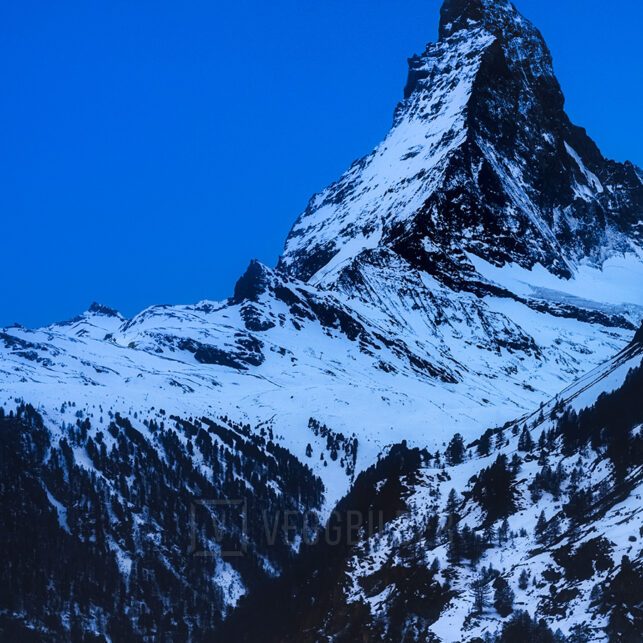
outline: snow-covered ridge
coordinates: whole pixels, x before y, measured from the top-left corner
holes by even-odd
[[[423,77],[423,91],[414,91],[400,108],[394,126],[383,142],[367,157],[358,162],[336,183],[312,199],[308,207],[291,231],[280,266],[314,282],[327,278],[344,263],[362,250],[379,244],[387,229],[413,215],[444,179],[448,156],[466,140],[466,109],[484,52],[495,39],[487,32],[481,29],[457,43],[445,42],[432,45],[419,63],[414,64],[414,73]],[[333,255],[329,265],[320,266],[322,273],[313,266],[302,271],[295,268],[298,256],[305,258],[314,253]]]
[[[258,264],[237,299],[226,302],[204,302],[191,306],[153,307],[128,321],[89,314],[73,322],[36,330],[9,328],[0,335],[0,403],[10,407],[12,397],[32,401],[56,424],[72,421],[59,408],[71,399],[87,411],[101,407],[126,415],[154,407],[182,416],[231,417],[254,424],[270,423],[279,441],[323,477],[330,506],[347,488],[351,479],[340,468],[306,457],[306,447],[317,440],[307,427],[311,416],[338,432],[358,437],[357,470],[369,465],[384,447],[403,438],[416,445],[436,447],[455,429],[471,437],[488,426],[499,425],[534,408],[584,372],[604,362],[632,339],[632,330],[539,312],[522,301],[501,296],[455,293],[431,277],[412,270],[399,258],[394,274],[376,263],[359,265],[360,289],[338,283],[333,293],[283,277]],[[634,308],[627,313],[633,319],[640,310]]]

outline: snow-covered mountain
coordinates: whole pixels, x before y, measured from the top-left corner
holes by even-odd
[[[469,253],[498,266],[514,263],[530,270],[538,263],[554,274],[573,279],[581,263],[599,266],[614,254],[640,253],[642,230],[640,219],[642,196],[640,175],[631,163],[620,164],[605,160],[584,130],[573,125],[564,112],[564,98],[554,74],[551,56],[540,33],[514,9],[508,0],[447,0],[442,7],[438,42],[429,44],[422,55],[411,58],[405,97],[396,110],[393,127],[383,142],[368,156],[356,162],[344,176],[313,199],[291,231],[279,266],[289,274],[319,285],[360,285],[354,273],[373,256],[386,263],[391,255],[403,258],[410,266],[462,291],[485,292],[483,275],[478,275]]]
[[[86,608],[78,627],[104,632],[117,599],[127,603],[128,618],[111,625],[120,633],[162,632],[144,606],[152,592],[157,616],[178,600],[163,632],[204,632],[260,581],[288,569],[309,526],[299,522],[293,537],[270,549],[256,532],[248,540],[238,524],[224,530],[231,545],[249,549],[251,560],[234,561],[191,579],[180,553],[183,534],[171,515],[190,512],[189,497],[247,497],[276,511],[310,512],[322,522],[356,479],[394,445],[440,452],[456,431],[472,443],[485,431],[524,419],[589,372],[616,372],[612,359],[627,347],[643,319],[643,173],[631,164],[606,160],[583,130],[570,123],[548,50],[540,34],[507,0],[445,0],[438,41],[410,60],[408,80],[390,132],[378,147],[312,200],[294,225],[275,270],[253,261],[227,301],[147,308],[130,320],[97,303],[75,319],[36,330],[15,326],[0,330],[0,406],[7,412],[7,443],[17,450],[26,471],[6,469],[26,490],[41,486],[24,505],[24,516],[47,516],[49,530],[63,529],[59,547],[67,548],[74,539],[93,543],[84,554],[100,572],[100,560],[110,559],[110,590]],[[197,586],[216,607],[203,616],[194,593]],[[215,536],[202,524],[198,530],[209,551],[219,551]],[[81,508],[102,516],[108,526],[98,529]],[[119,583],[137,588],[129,598],[113,589]],[[28,605],[13,606],[15,614],[28,614]],[[159,500],[157,487],[174,500]]]
[[[438,641],[453,643],[493,641],[504,643],[541,642],[640,641],[643,627],[643,526],[641,502],[643,491],[643,403],[643,344],[640,337],[606,364],[582,378],[530,415],[487,432],[469,444],[456,434],[442,453],[411,449],[404,443],[390,448],[375,465],[359,476],[348,495],[336,506],[321,538],[302,552],[294,567],[247,600],[227,625],[226,637],[244,641]]]

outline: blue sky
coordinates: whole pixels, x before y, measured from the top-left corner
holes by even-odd
[[[140,0],[58,2],[22,0],[0,3],[0,218],[3,240],[0,256],[0,326],[17,321],[31,327],[74,316],[95,300],[114,307],[129,316],[154,303],[183,303],[226,297],[252,257],[273,266],[288,231],[310,196],[336,178],[354,159],[368,152],[386,133],[406,78],[406,58],[437,36],[438,0],[187,0],[183,2]],[[551,48],[572,120],[586,127],[607,156],[643,164],[641,59],[641,3],[623,0],[518,0],[517,6],[541,29]]]

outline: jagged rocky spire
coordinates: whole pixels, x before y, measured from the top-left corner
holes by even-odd
[[[118,311],[112,308],[97,302],[92,302],[88,309],[88,313],[110,317],[122,317]]]
[[[485,17],[485,12],[489,10],[489,5],[481,0],[446,0],[443,4],[440,11],[440,25],[439,32],[440,38],[446,37],[461,28],[466,28],[472,23],[481,23]]]
[[[456,47],[463,40],[474,40],[477,33],[483,30],[494,38],[511,72],[525,75],[527,82],[525,87],[534,90],[533,84],[539,84],[539,91],[547,90],[547,100],[557,108],[562,110],[564,102],[563,95],[554,73],[551,54],[540,32],[526,19],[521,15],[512,3],[507,0],[446,0],[442,7],[440,15],[439,41],[450,40],[451,48]],[[410,59],[410,75],[405,92],[406,98],[410,94],[414,85],[413,76],[421,73],[423,62],[435,56],[435,46],[430,42],[423,56],[415,56]]]
[[[523,17],[509,0],[445,0],[440,11],[439,36],[441,40],[451,36],[458,31],[481,27],[483,27],[497,35],[505,34],[509,31],[508,26],[513,23],[515,29],[517,25],[522,29],[535,30],[533,26]]]
[[[539,262],[555,275],[571,277],[580,261],[589,261],[599,266],[612,254],[639,250],[642,244],[643,189],[640,175],[632,164],[607,161],[583,129],[574,126],[565,113],[563,94],[553,71],[552,57],[539,31],[506,0],[446,0],[441,12],[439,41],[428,45],[423,55],[410,58],[408,82],[388,137],[368,156],[355,163],[338,181],[314,197],[291,231],[279,267],[296,277],[322,284],[346,281],[359,264],[385,252],[403,258],[410,266],[463,289],[471,282],[472,267],[465,255],[470,252],[498,266],[513,262],[529,269]]]

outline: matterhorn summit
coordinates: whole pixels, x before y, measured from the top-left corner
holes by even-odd
[[[540,33],[506,0],[448,0],[442,7],[438,42],[429,44],[422,55],[411,57],[404,99],[397,108],[393,126],[385,140],[368,156],[355,163],[336,183],[314,197],[291,231],[279,266],[289,273],[311,283],[334,283],[356,261],[390,252],[443,283],[455,283],[468,290],[476,274],[468,252],[498,267],[513,263],[529,270],[538,264],[557,277],[573,278],[582,262],[598,267],[615,255],[640,252],[643,187],[635,166],[606,160],[583,129],[572,124],[565,113],[563,94],[554,74],[551,55]]]

